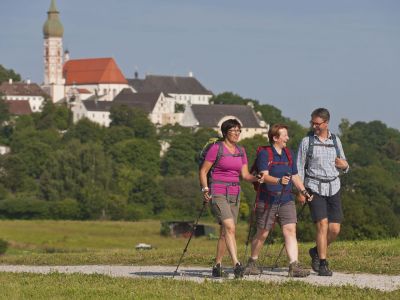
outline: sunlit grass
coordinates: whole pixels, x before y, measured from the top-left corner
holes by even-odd
[[[48,275],[34,274],[24,274],[0,273],[1,299],[8,299],[292,299],[399,299],[400,291],[386,292],[370,289],[364,289],[348,286],[337,287],[315,286],[297,281],[290,281],[281,284],[239,280],[230,280],[222,282],[215,282],[207,281],[201,284],[188,281],[181,281],[169,279],[138,279],[116,278],[100,275],[65,274],[53,273]]]
[[[125,265],[176,265],[188,239],[183,238],[173,238],[160,236],[160,221],[126,222],[89,221],[8,221],[2,220],[0,224],[0,238],[5,239],[11,244],[5,256],[0,256],[0,264],[59,265],[102,264]],[[400,274],[400,239],[391,239],[374,241],[344,241],[336,242],[330,247],[329,256],[330,264],[333,270],[347,272],[357,272],[381,274]],[[208,266],[212,264],[215,253],[216,241],[203,237],[192,239],[182,265],[195,265]],[[260,260],[266,265],[272,265],[281,248],[281,244],[267,245],[260,256]],[[239,258],[244,260],[245,240],[247,236],[247,224],[241,223],[237,228]],[[300,260],[305,264],[309,264],[308,250],[312,245],[311,243],[300,244]],[[153,250],[134,250],[137,243],[146,243],[153,246]],[[287,260],[284,253],[280,261],[280,266],[287,266]],[[226,257],[224,263],[230,265],[229,257]]]

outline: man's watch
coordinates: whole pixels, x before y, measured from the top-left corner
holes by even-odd
[[[207,192],[209,191],[209,188],[207,187],[202,187],[201,192],[204,192],[202,193]]]

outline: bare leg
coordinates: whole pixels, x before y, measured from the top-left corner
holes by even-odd
[[[235,236],[235,224],[233,219],[226,219],[222,221],[224,233],[225,235],[226,248],[227,248],[232,260],[234,266],[239,262],[237,258],[237,248]]]
[[[339,233],[341,228],[341,224],[339,223],[329,223],[328,230],[328,234],[327,238],[328,238],[327,242],[329,246],[333,241],[335,241]]]
[[[293,223],[291,224],[287,224],[282,227],[283,234],[285,241],[285,246],[287,254],[289,258],[289,262],[291,263],[295,261],[298,261],[298,245],[296,237],[296,225],[297,224]]]
[[[269,232],[267,229],[263,229],[257,228],[257,230],[256,234],[253,239],[251,245],[251,256],[253,259],[257,259],[262,247],[263,246],[265,241],[268,236]]]
[[[216,264],[221,263],[222,263],[223,256],[225,255],[226,249],[225,235],[222,224],[220,227],[220,235],[217,244],[217,245]]]
[[[321,220],[316,223],[317,230],[316,239],[317,246],[319,259],[326,259],[327,255],[328,234],[328,219],[326,218]]]

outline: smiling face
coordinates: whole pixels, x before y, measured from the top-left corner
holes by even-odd
[[[231,143],[237,143],[239,140],[241,131],[240,127],[233,127],[227,131],[226,139]]]
[[[288,143],[289,137],[288,132],[286,128],[282,128],[278,130],[279,136],[274,136],[273,138],[274,142],[273,145],[282,149],[287,146],[287,141]]]
[[[319,136],[325,134],[328,130],[328,126],[329,122],[328,121],[323,119],[320,117],[314,116],[310,122],[311,127],[315,134]]]

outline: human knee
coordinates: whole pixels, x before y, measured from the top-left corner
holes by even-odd
[[[340,226],[330,226],[329,229],[330,234],[335,235],[333,236],[337,236],[340,232]]]
[[[259,240],[264,241],[268,236],[269,231],[266,229],[258,229],[256,234],[255,237],[255,238]]]
[[[295,237],[296,235],[296,224],[287,224],[289,225],[284,225],[282,229],[283,233],[284,236]]]

